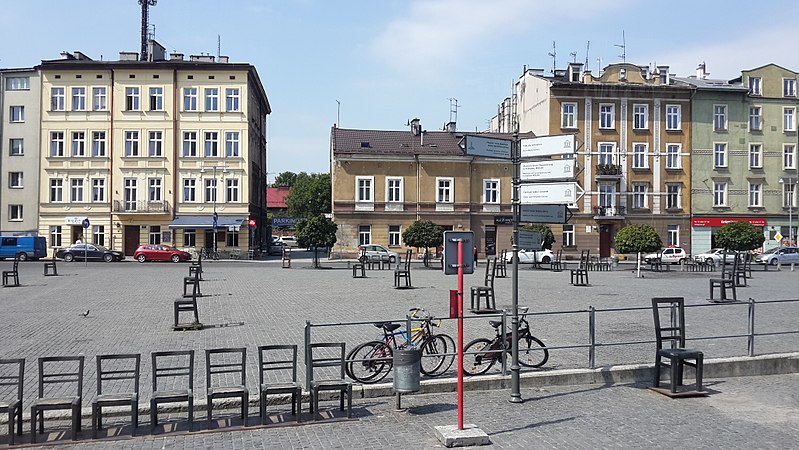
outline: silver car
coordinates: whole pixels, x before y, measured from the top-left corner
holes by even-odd
[[[755,262],[762,264],[767,264],[771,265],[799,263],[799,248],[793,246],[789,247],[779,247],[770,249],[756,257]]]
[[[369,244],[359,246],[359,259],[364,258],[370,260],[390,261],[392,263],[399,261],[399,257],[398,253],[389,250],[385,247],[381,245]]]
[[[722,259],[725,258],[726,264],[733,264],[735,259],[735,252],[731,251],[727,251],[726,257],[724,257],[724,248],[713,248],[707,252],[694,255],[693,259],[698,262],[701,263],[719,265]]]

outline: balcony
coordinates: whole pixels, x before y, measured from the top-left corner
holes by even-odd
[[[623,220],[625,217],[625,206],[594,206],[593,208],[595,220]]]
[[[159,202],[141,201],[123,201],[115,200],[113,204],[113,212],[118,213],[143,214],[165,214],[170,213],[170,204],[166,201]]]
[[[597,164],[596,169],[595,180],[608,179],[612,179],[616,180],[621,179],[623,175],[621,166],[613,164]]]

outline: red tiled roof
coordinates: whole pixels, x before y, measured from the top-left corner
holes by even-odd
[[[287,209],[286,198],[289,192],[289,187],[285,186],[274,188],[268,186],[266,194],[267,205],[267,209]]]

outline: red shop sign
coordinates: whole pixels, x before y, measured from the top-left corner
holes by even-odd
[[[733,222],[747,222],[758,227],[766,227],[766,219],[760,218],[737,218],[707,217],[704,218],[700,217],[694,217],[692,220],[692,227],[720,227]]]

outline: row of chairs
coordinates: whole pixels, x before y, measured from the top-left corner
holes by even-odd
[[[31,405],[31,442],[36,443],[37,432],[44,433],[44,412],[54,410],[71,410],[72,439],[77,440],[81,427],[81,410],[83,399],[83,379],[85,356],[43,357],[38,359],[38,396]],[[102,411],[108,407],[129,407],[134,435],[138,426],[141,354],[109,354],[96,356],[97,394],[92,401],[92,438],[97,438],[97,431],[102,428]],[[194,419],[194,386],[195,350],[152,352],[152,394],[150,400],[150,424],[152,433],[158,424],[158,406],[164,403],[186,403],[188,408],[188,429],[192,432]],[[279,394],[291,394],[292,415],[300,422],[301,416],[302,387],[297,378],[297,345],[267,345],[258,347],[259,387],[259,415],[261,424],[266,424],[268,396]],[[241,400],[241,416],[244,426],[247,425],[249,397],[246,376],[247,348],[206,349],[207,426],[211,429],[213,400],[233,398]],[[352,386],[345,378],[345,343],[315,343],[310,346],[307,371],[310,375],[310,411],[315,421],[319,415],[319,394],[323,391],[337,391],[340,398],[340,409],[344,411],[344,397],[348,399],[347,418],[351,417]],[[0,411],[7,412],[10,444],[15,444],[15,435],[22,435],[23,386],[25,359],[0,359],[0,388],[17,390],[9,401],[0,398]],[[314,379],[314,368],[338,367],[338,377]],[[66,396],[62,392],[75,393]]]

